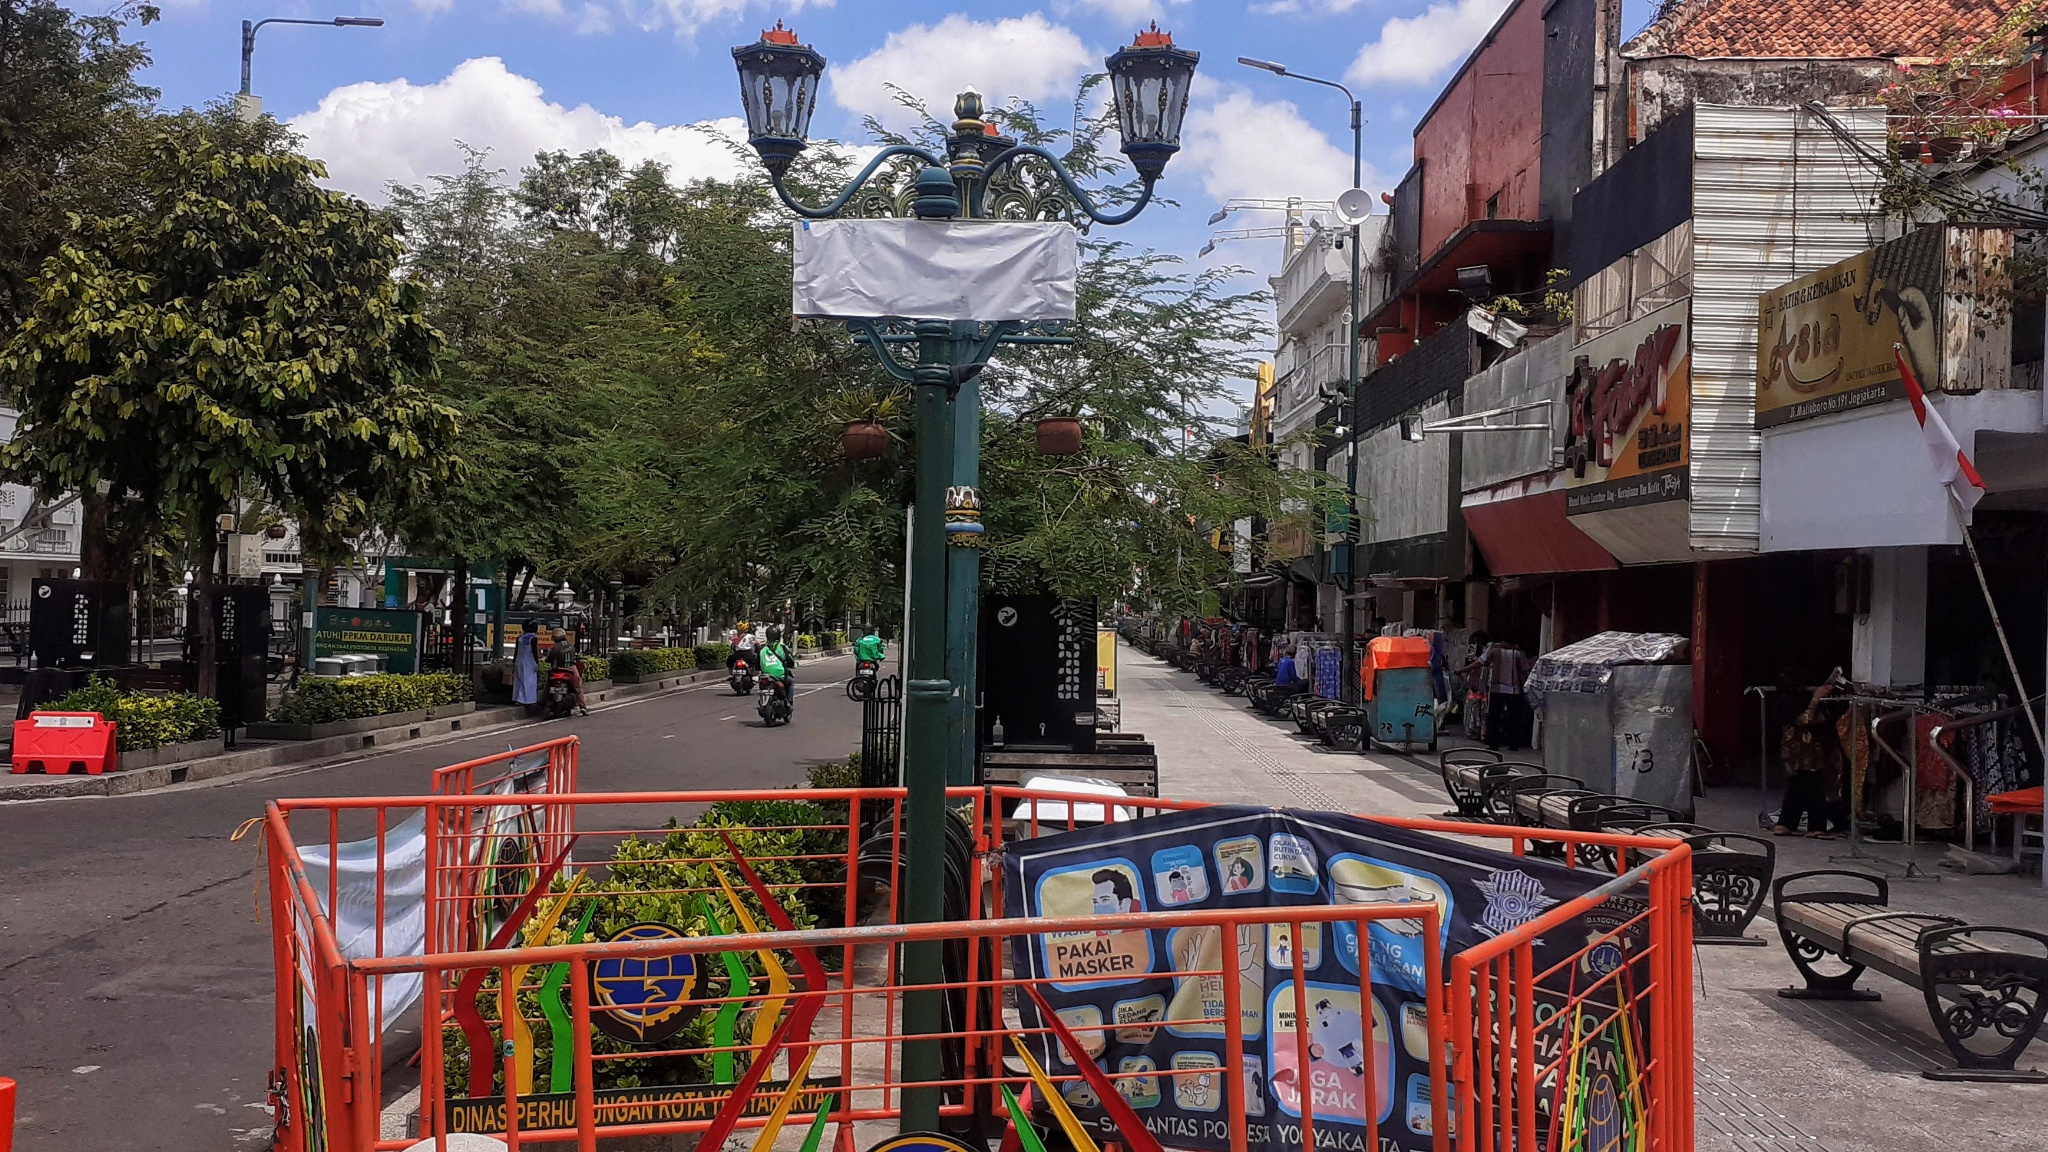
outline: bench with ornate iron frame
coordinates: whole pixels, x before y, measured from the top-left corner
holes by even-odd
[[[2014,1068],[2015,1063],[2035,1036],[2048,1009],[2048,935],[2024,929],[1974,925],[1947,915],[1885,911],[1890,892],[1883,876],[1821,868],[1780,877],[1772,888],[1773,911],[1787,952],[1807,986],[1782,989],[1778,995],[1796,999],[1877,1000],[1880,993],[1855,987],[1862,973],[1870,968],[1922,990],[1936,1032],[1956,1059],[1958,1067],[1923,1070],[1928,1079],[2048,1083],[2048,1073]],[[1848,878],[1866,889],[1787,892],[1789,885],[1816,877]]]
[[[1770,888],[1775,865],[1775,844],[1768,838],[1739,833],[1724,832],[1689,823],[1644,824],[1630,829],[1635,835],[1681,839],[1693,849],[1693,899],[1696,943],[1756,946],[1767,946],[1767,939],[1747,935],[1747,929],[1761,910]]]

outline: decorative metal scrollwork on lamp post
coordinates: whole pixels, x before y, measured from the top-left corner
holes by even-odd
[[[849,321],[853,338],[869,345],[890,377],[916,386],[917,475],[912,559],[904,780],[907,790],[902,908],[911,923],[944,919],[945,787],[972,776],[972,678],[978,566],[972,545],[981,539],[978,481],[978,376],[998,346],[1070,343],[1061,325],[891,316]],[[733,48],[750,138],[782,203],[805,220],[847,216],[910,216],[925,220],[1067,220],[1079,226],[1125,224],[1147,207],[1166,164],[1177,151],[1197,54],[1180,49],[1155,25],[1106,60],[1123,152],[1138,176],[1138,192],[1096,202],[1049,149],[1008,139],[988,119],[982,96],[971,89],[957,97],[943,156],[909,143],[883,147],[848,184],[820,206],[800,203],[784,180],[805,148],[826,59],[779,22],[756,43]],[[902,1129],[937,1131],[942,1063],[937,1038],[945,1029],[940,948],[920,942],[904,949],[904,1029]]]

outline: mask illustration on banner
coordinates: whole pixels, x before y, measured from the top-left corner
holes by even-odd
[[[1156,851],[1152,857],[1153,878],[1158,902],[1161,907],[1175,907],[1208,899],[1210,894],[1208,878],[1201,849],[1191,846]]]
[[[1045,933],[1041,938],[1046,966],[1062,989],[1130,982],[1153,970],[1151,934],[1141,929]],[[1036,902],[1041,915],[1057,917],[1118,914],[1144,911],[1138,867],[1127,858],[1093,862],[1047,874],[1039,883]]]

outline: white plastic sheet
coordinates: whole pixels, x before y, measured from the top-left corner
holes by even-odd
[[[330,916],[339,948],[346,958],[421,956],[425,951],[424,899],[425,813],[421,812],[386,830],[382,843],[384,910],[382,949],[378,947],[377,895],[379,884],[379,841],[375,838],[341,843],[335,855],[336,897]],[[419,973],[393,975],[377,981],[381,1015],[375,1018],[380,1029],[388,1028],[420,997],[423,981]],[[298,849],[309,882],[323,904],[327,898],[329,863],[326,844]]]
[[[885,218],[803,221],[794,224],[793,312],[797,317],[847,319],[900,319],[1018,321],[1074,320],[1079,243],[1074,228],[1062,222],[954,221]]]

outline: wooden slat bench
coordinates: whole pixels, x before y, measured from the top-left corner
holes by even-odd
[[[1056,775],[1094,779],[1117,785],[1133,796],[1154,797],[1158,795],[1157,759],[1150,744],[1128,742],[1099,742],[1098,747],[1132,747],[1131,751],[1099,751],[1092,753],[987,750],[982,755],[983,779],[986,784],[1000,786],[1020,786],[1029,776]]]
[[[1818,869],[1779,877],[1772,889],[1774,916],[1787,951],[1807,986],[1782,989],[1779,996],[1798,999],[1877,1000],[1879,993],[1855,987],[1864,970],[1874,970],[1922,990],[1936,1031],[1957,1060],[1958,1068],[1925,1069],[1923,1076],[1939,1080],[1979,1080],[2048,1083],[2048,1073],[2014,1068],[2016,1061],[2035,1036],[2048,1009],[2048,935],[2024,929],[1975,925],[1947,915],[1887,911],[1889,892],[1885,878],[1846,870]],[[1820,877],[1848,879],[1854,886],[1788,892],[1794,884]]]

